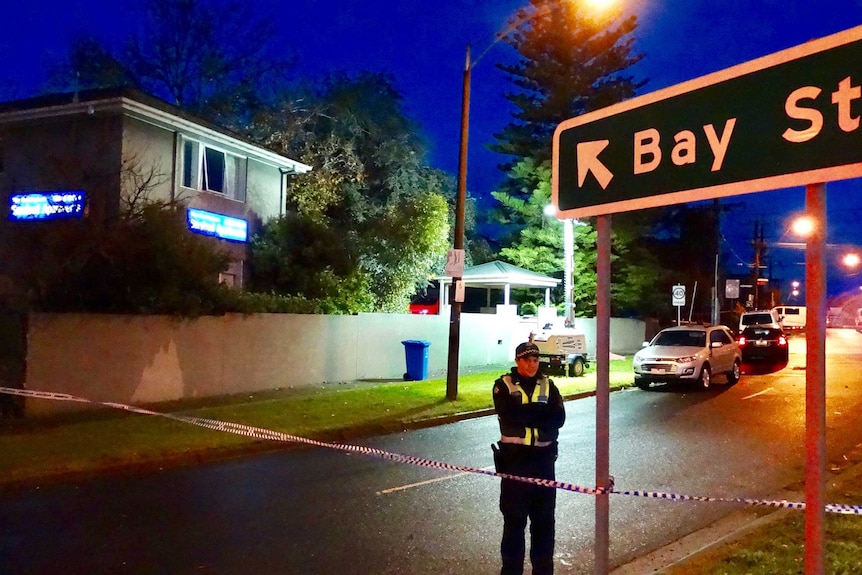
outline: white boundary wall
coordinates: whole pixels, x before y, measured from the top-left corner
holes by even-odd
[[[229,315],[183,320],[165,316],[136,316],[81,314],[33,314],[29,317],[25,386],[29,389],[68,393],[99,401],[143,403],[318,385],[324,383],[360,380],[401,379],[406,371],[404,340],[429,341],[428,374],[444,375],[448,361],[449,321],[448,317],[401,314],[365,314],[345,316],[279,314]],[[459,367],[463,368],[511,364],[516,344],[525,341],[538,324],[515,317],[491,314],[461,314]],[[624,354],[638,350],[644,336],[644,323],[637,320],[611,319],[611,351]],[[595,319],[577,319],[577,327],[586,333],[589,352],[595,354]],[[27,415],[56,410],[58,402],[28,400]]]

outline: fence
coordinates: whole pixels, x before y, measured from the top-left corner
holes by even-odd
[[[402,314],[366,314],[343,316],[276,314],[230,315],[183,320],[165,316],[131,316],[84,314],[31,314],[27,328],[25,388],[66,393],[100,401],[138,404],[286,388],[297,388],[343,381],[401,379],[405,371],[404,340],[429,340],[428,369],[431,374],[445,373],[448,359],[449,320],[445,317]],[[489,314],[462,314],[461,322],[460,368],[501,365],[512,362],[514,348],[538,327],[535,321],[525,321],[516,316]],[[645,334],[643,321],[613,319],[611,326],[611,350],[622,354],[639,348]],[[595,352],[595,320],[578,320],[578,327],[587,334],[588,351]],[[58,409],[54,402],[33,402],[27,402],[28,416]]]

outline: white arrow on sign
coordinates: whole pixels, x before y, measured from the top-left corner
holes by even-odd
[[[600,141],[582,142],[577,144],[578,180],[579,187],[582,187],[588,173],[592,172],[604,191],[614,176],[611,171],[598,159],[598,155],[609,145],[609,140],[598,140]]]

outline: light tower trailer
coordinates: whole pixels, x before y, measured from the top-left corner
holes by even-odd
[[[586,338],[584,334],[571,332],[565,331],[542,331],[532,336],[532,341],[539,349],[540,368],[545,374],[573,377],[583,376],[585,369],[589,367],[589,358],[586,347]]]

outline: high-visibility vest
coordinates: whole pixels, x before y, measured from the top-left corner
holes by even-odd
[[[504,422],[498,415],[501,431],[501,437],[500,442],[538,447],[548,447],[554,442],[540,439],[540,429],[532,428]],[[534,401],[525,391],[517,381],[513,381],[511,374],[506,374],[501,379],[508,389],[510,397],[519,395],[522,404],[537,403],[547,403],[550,386],[549,380],[545,375],[541,375],[537,380],[533,393],[538,393]]]

